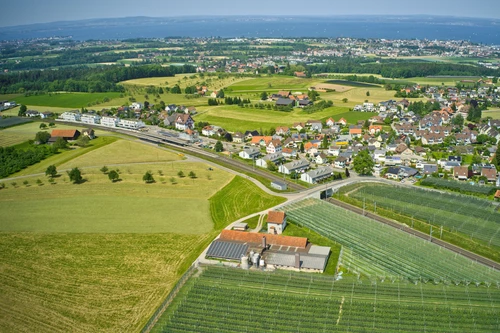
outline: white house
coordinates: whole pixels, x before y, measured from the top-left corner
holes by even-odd
[[[241,158],[246,159],[252,159],[256,158],[260,156],[260,150],[252,147],[251,148],[247,148],[240,152],[239,155]]]
[[[268,154],[263,157],[256,160],[256,165],[263,168],[267,168],[269,162],[276,163],[274,164],[278,163],[283,160],[283,155],[280,153],[276,153],[272,154]]]
[[[302,174],[301,176],[301,180],[308,183],[314,184],[323,179],[325,179],[329,177],[333,174],[333,170],[331,167],[327,166],[323,167],[312,170]]]
[[[282,234],[283,231],[286,227],[286,216],[285,212],[271,211],[270,212],[269,210],[267,219],[268,229],[268,233],[273,234]]]
[[[179,130],[183,131],[187,129],[192,129],[194,124],[194,121],[189,114],[179,114],[176,116],[175,123],[175,128]]]
[[[40,115],[41,119],[45,119],[49,118],[53,116],[53,113],[49,111],[47,111],[40,113]]]
[[[81,122],[91,124],[99,124],[100,122],[101,117],[99,115],[91,114],[84,114],[82,115],[81,116]]]
[[[209,137],[215,135],[215,129],[210,125],[203,127],[202,131],[202,135]]]
[[[282,150],[282,145],[280,140],[271,140],[267,146],[266,148],[266,152],[269,154],[280,153]]]
[[[117,127],[117,126],[119,119],[115,117],[113,117],[103,116],[100,121],[101,125],[109,127]]]
[[[335,156],[335,157],[339,155],[341,150],[340,146],[334,145],[332,146],[330,146],[327,152],[329,156]]]
[[[130,105],[130,108],[136,111],[141,110],[142,110],[143,106],[143,104],[138,102],[135,102]]]
[[[73,112],[67,111],[69,112],[65,112],[60,115],[60,119],[62,119],[66,121],[80,121],[81,117],[81,114],[78,112]]]
[[[321,153],[317,155],[315,160],[317,164],[326,164],[328,162],[328,158],[327,157],[324,153]]]
[[[144,127],[145,125],[142,121],[138,120],[122,119],[121,118],[118,122],[117,126],[119,127],[137,130],[138,129]]]
[[[290,174],[295,171],[296,172],[301,172],[309,168],[309,162],[303,159],[293,161],[279,166],[279,172],[286,174]]]

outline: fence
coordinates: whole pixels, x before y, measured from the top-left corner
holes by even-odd
[[[183,275],[175,285],[166,298],[154,313],[146,324],[141,331],[141,333],[146,333],[150,332],[160,317],[171,303],[179,291],[183,286],[188,279],[192,276],[194,272],[196,272],[198,266],[194,262],[189,268]]]

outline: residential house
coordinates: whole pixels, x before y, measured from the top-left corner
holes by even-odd
[[[253,131],[246,131],[244,134],[244,138],[245,142],[247,140],[251,140],[252,138],[252,137],[256,136],[260,136],[259,132],[255,130]]]
[[[238,143],[242,143],[244,141],[244,137],[243,133],[239,132],[235,132],[232,136],[233,140],[233,142]]]
[[[423,174],[428,175],[430,175],[438,172],[438,166],[435,164],[424,164],[423,169]]]
[[[199,136],[197,131],[193,130],[189,128],[178,134],[180,135],[177,137],[182,140],[184,140],[191,143],[198,142],[199,140]]]
[[[49,111],[47,111],[40,113],[41,120],[42,119],[46,119],[52,117],[54,114],[53,113]]]
[[[175,128],[179,130],[183,131],[187,129],[192,129],[194,125],[194,121],[190,115],[188,114],[179,114],[176,116],[175,123]]]
[[[295,149],[291,148],[284,148],[283,147],[282,152],[283,157],[290,159],[292,159],[296,158],[297,154],[297,151]]]
[[[335,156],[335,157],[339,155],[341,150],[341,147],[336,145],[331,145],[333,146],[330,146],[327,152],[329,156]]]
[[[347,124],[347,121],[343,118],[342,118],[336,123],[344,126]]]
[[[331,128],[331,127],[335,125],[335,120],[333,118],[329,118],[326,122],[326,125]]]
[[[286,127],[281,126],[276,128],[275,133],[278,135],[289,135],[290,133],[290,129],[287,127]]]
[[[464,166],[457,166],[453,168],[453,174],[455,179],[460,180],[465,180],[469,179],[472,175],[472,170],[469,170],[468,167]]]
[[[301,174],[301,180],[308,183],[313,184],[315,184],[324,179],[331,177],[333,174],[333,170],[331,167],[327,166],[323,167],[308,171],[308,172]]]
[[[26,111],[25,115],[28,117],[35,117],[40,116],[40,113],[38,111],[34,110],[29,110],[27,111]]]
[[[88,137],[88,138],[92,140],[93,139],[95,138],[95,133],[93,129],[89,128],[85,128],[84,130],[83,128],[81,134]]]
[[[323,153],[321,153],[317,155],[315,160],[318,165],[324,164],[328,163],[328,156]]]
[[[269,210],[267,219],[268,233],[273,234],[282,234],[284,229],[286,228],[286,217],[287,219],[285,212],[275,211],[270,211]]]
[[[320,132],[322,130],[323,126],[321,122],[322,121],[316,121],[310,120],[309,123],[311,132],[312,131],[316,131]]]
[[[382,131],[382,126],[380,125],[371,125],[370,124],[369,129],[370,134],[377,134]]]
[[[279,172],[286,174],[290,174],[293,172],[298,172],[296,173],[302,172],[308,169],[310,164],[309,163],[309,162],[303,159],[299,159],[301,160],[296,160],[279,166]]]
[[[251,145],[264,147],[268,145],[273,139],[271,136],[253,136],[251,140]]]
[[[382,163],[380,162],[385,162],[386,149],[376,149],[373,154],[373,159],[374,157],[375,162]]]
[[[360,138],[362,135],[362,129],[357,127],[354,127],[349,129],[349,135],[354,138]]]
[[[306,127],[304,123],[300,122],[296,123],[294,123],[292,127],[296,129],[296,130],[300,132],[300,131]]]
[[[449,172],[455,168],[460,166],[460,164],[459,162],[451,161],[447,161],[444,166],[444,170]]]
[[[203,127],[202,131],[202,135],[209,137],[214,136],[216,132],[213,126],[209,125],[208,125],[204,127]]]
[[[482,176],[486,177],[488,182],[493,183],[495,183],[497,179],[497,175],[496,170],[495,168],[485,168],[483,167],[481,171],[481,176]]]
[[[244,159],[255,159],[259,157],[260,155],[260,150],[256,148],[247,148],[245,149],[239,153],[239,156]]]
[[[258,159],[255,161],[256,165],[263,168],[267,168],[268,167],[268,163],[271,162],[275,164],[278,164],[284,159],[282,154],[280,153],[270,153],[272,154],[268,154],[263,157]]]
[[[335,160],[334,163],[334,167],[339,168],[345,168],[348,161],[349,161],[347,157],[342,156],[338,156]]]
[[[281,153],[282,149],[282,145],[280,140],[272,140],[267,144],[266,148],[266,152],[269,154]]]

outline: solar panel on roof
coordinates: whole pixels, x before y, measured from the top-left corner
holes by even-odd
[[[211,257],[215,258],[226,259],[240,260],[242,256],[247,254],[248,248],[247,244],[238,243],[216,240],[210,246],[207,252],[207,257]]]

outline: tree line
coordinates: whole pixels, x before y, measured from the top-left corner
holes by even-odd
[[[52,147],[44,146],[34,146],[33,148],[24,150],[11,147],[0,147],[0,178],[4,178],[25,168],[41,161],[57,152],[57,150]]]
[[[39,91],[52,92],[57,91],[80,92],[125,92],[124,86],[117,84],[121,81],[129,80],[138,78],[172,76],[185,73],[196,73],[195,67],[188,65],[163,67],[159,65],[140,65],[127,67],[123,66],[107,66],[91,68],[85,66],[69,68],[63,68],[52,71],[30,71],[0,74],[0,94],[19,93],[23,93],[31,91]]]

